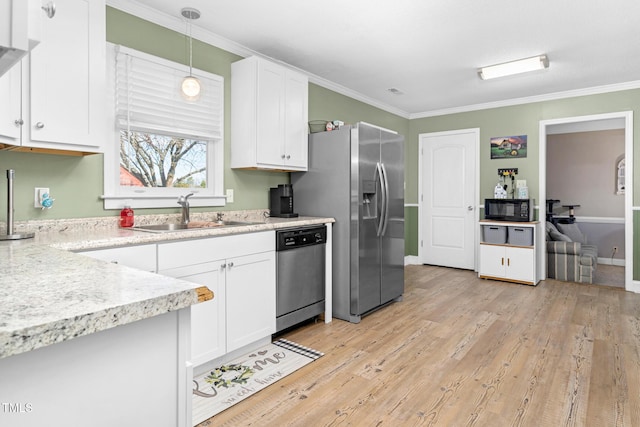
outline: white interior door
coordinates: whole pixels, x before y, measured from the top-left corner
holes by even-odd
[[[477,148],[479,141],[479,128],[454,131],[423,134],[419,135],[420,165],[419,231],[420,235],[419,256],[421,263],[467,269],[475,269],[476,233],[476,225],[478,217],[476,208],[477,202],[478,169]]]

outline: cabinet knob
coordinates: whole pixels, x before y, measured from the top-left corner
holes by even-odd
[[[17,127],[22,126],[24,124],[24,120],[22,119],[16,119],[14,122]]]
[[[473,210],[473,206],[469,205],[467,209],[469,210],[467,211],[472,211]]]
[[[43,129],[45,126],[43,122],[37,122],[35,126],[38,129]]]
[[[223,269],[225,269],[227,266],[227,264],[221,264],[220,268]]]
[[[291,156],[289,154],[288,156],[287,154],[286,159],[289,160]]]
[[[229,263],[228,264],[229,268],[233,267],[235,265],[233,264],[235,263],[231,262]]]
[[[56,6],[54,2],[50,2],[45,5],[41,7],[42,9],[46,14],[48,18],[52,18],[55,16],[56,10]]]
[[[283,159],[285,159],[285,154],[282,154],[281,157]]]

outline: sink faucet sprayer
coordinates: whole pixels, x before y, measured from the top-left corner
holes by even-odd
[[[188,224],[190,220],[189,216],[189,205],[188,198],[194,195],[194,193],[190,193],[186,195],[187,196],[181,195],[179,198],[177,203],[181,205],[182,206],[181,215],[181,224],[185,225],[189,225]]]

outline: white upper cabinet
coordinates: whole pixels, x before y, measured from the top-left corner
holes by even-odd
[[[231,103],[231,168],[269,169],[295,171],[306,171],[308,163],[308,135],[307,131],[308,111],[308,77],[274,63],[255,57],[250,57],[232,64]]]
[[[0,125],[0,142],[23,147],[80,152],[102,152],[105,138],[105,89],[105,4],[103,0],[56,0],[56,12],[53,18],[43,20],[40,42],[21,63],[22,72],[18,84],[14,68],[0,78],[0,96],[8,95],[14,105],[2,108],[11,110],[12,115]],[[16,83],[20,88],[20,96],[15,100]],[[16,139],[16,128],[20,133]]]
[[[19,63],[15,65],[0,78],[0,96],[3,100],[0,103],[0,143],[12,145],[19,145],[22,125],[21,100],[21,69],[22,64]]]

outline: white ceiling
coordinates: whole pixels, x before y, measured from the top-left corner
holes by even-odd
[[[142,0],[136,1],[108,0],[107,4],[141,4],[172,17],[180,18],[181,7],[193,7],[201,11],[202,17],[194,23],[194,38],[200,33],[214,33],[241,46],[310,73],[313,81],[340,88],[387,110],[409,117],[417,117],[502,104],[509,99],[552,97],[567,91],[578,94],[594,91],[640,87],[640,1],[636,0],[371,0],[326,0],[313,2],[305,0],[186,0],[182,4],[173,0]],[[478,67],[536,55],[546,53],[550,61],[549,69],[496,80],[481,81],[476,72]],[[397,88],[403,95],[390,94],[388,88]]]

